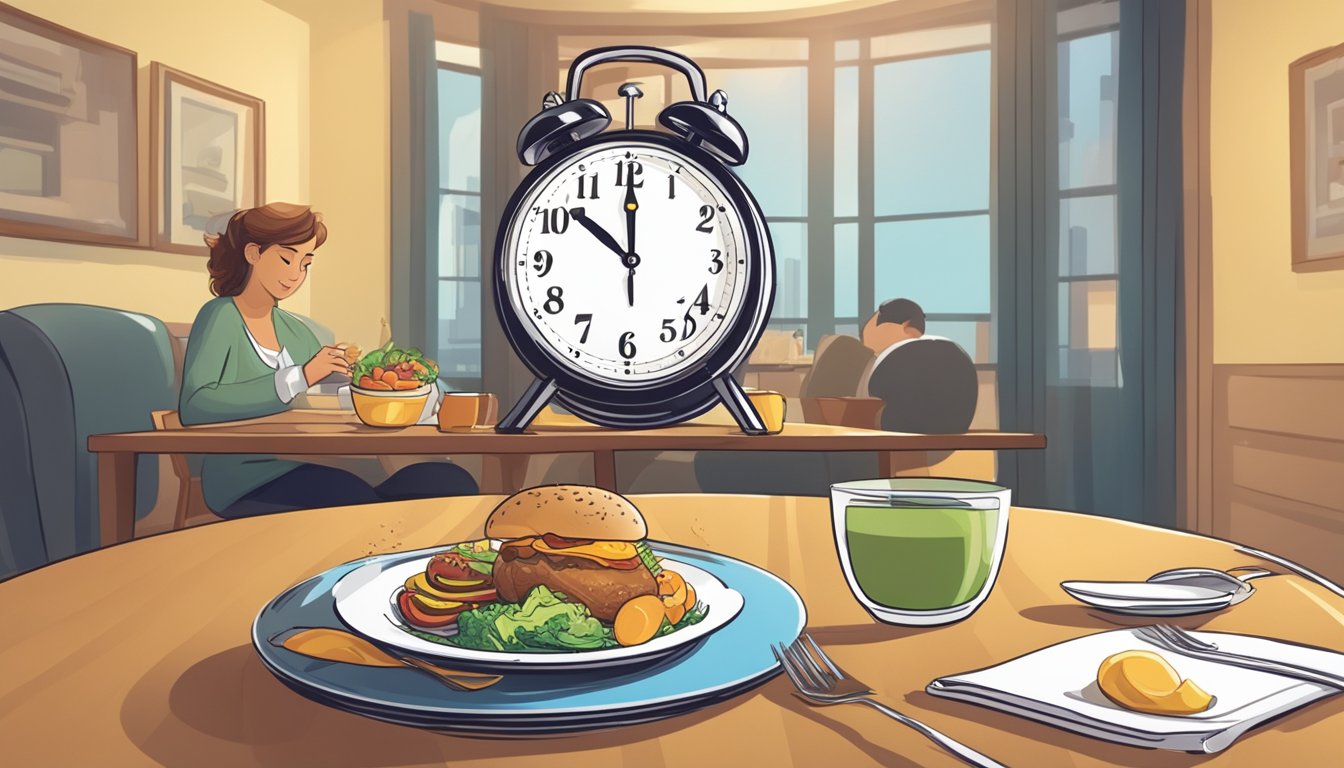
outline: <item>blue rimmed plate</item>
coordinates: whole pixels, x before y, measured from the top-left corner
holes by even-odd
[[[333,587],[348,573],[376,562],[391,568],[398,563],[424,558],[430,550],[382,555],[341,565],[288,589],[263,608],[253,625],[253,643],[264,663],[284,683],[312,700],[374,718],[406,725],[452,731],[490,734],[561,733],[643,722],[681,714],[725,700],[772,677],[779,668],[770,650],[771,643],[789,643],[798,637],[806,621],[805,607],[794,589],[773,574],[739,560],[682,546],[650,542],[656,555],[700,568],[742,596],[742,609],[734,619],[681,654],[637,667],[589,670],[508,672],[499,684],[478,692],[458,692],[416,670],[361,666],[316,660],[272,644],[268,640],[296,627],[346,628],[336,613]]]

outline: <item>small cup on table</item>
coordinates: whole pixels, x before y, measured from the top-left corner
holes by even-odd
[[[439,430],[447,432],[468,432],[495,424],[497,418],[498,402],[497,397],[491,393],[463,392],[446,392],[442,397],[437,414]]]
[[[746,393],[749,400],[761,418],[766,428],[767,434],[776,434],[782,431],[786,416],[787,404],[785,396],[779,392],[762,390],[747,390]]]

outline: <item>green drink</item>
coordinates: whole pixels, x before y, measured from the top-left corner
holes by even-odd
[[[872,602],[892,608],[923,610],[946,608],[961,605],[976,596],[984,586],[991,569],[994,538],[998,517],[997,511],[964,508],[936,507],[909,510],[886,507],[848,506],[846,513],[846,531],[850,560],[859,587]]]
[[[833,528],[845,575],[855,597],[878,619],[892,623],[928,625],[960,620],[975,610],[989,594],[997,573],[1006,541],[1010,491],[998,486],[972,481],[914,478],[848,482],[832,488]]]

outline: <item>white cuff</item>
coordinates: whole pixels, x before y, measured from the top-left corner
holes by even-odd
[[[306,391],[308,387],[302,366],[297,365],[277,369],[275,376],[275,387],[277,395],[282,402],[289,403],[300,393]]]

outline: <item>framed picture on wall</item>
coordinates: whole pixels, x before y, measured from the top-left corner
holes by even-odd
[[[152,61],[150,76],[152,87],[151,120],[151,191],[153,248],[186,254],[208,255],[203,235],[221,231],[234,211],[264,203],[264,101]]]
[[[1290,65],[1290,139],[1292,234],[1292,263],[1295,271],[1311,271],[1327,269],[1344,269],[1344,44],[1303,56]]]
[[[147,240],[140,225],[141,176],[137,154],[137,54],[84,35],[0,3],[0,234],[19,237],[118,245],[142,245]]]

